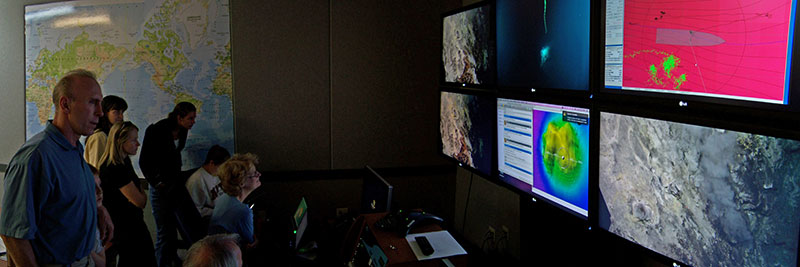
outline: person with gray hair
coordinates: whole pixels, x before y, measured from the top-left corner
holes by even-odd
[[[92,133],[103,113],[101,109],[102,92],[94,74],[88,71],[80,69],[68,72],[54,87],[53,98],[55,113],[53,120],[48,121],[44,130],[25,142],[12,158],[5,175],[2,208],[0,215],[0,235],[5,243],[11,260],[17,266],[59,265],[94,266],[90,254],[95,247],[95,233],[99,226],[102,241],[106,242],[113,237],[113,225],[105,207],[97,205],[93,174],[83,157],[83,147],[78,138]]]
[[[238,234],[218,234],[214,235],[210,235],[194,243],[189,249],[182,267],[242,267],[242,258],[241,251],[238,245],[239,241]]]

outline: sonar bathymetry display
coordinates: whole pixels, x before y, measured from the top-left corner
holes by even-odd
[[[470,84],[482,84],[493,83],[494,77],[494,50],[492,46],[491,33],[492,26],[490,22],[491,7],[486,5],[481,7],[471,9],[445,17],[443,21],[443,44],[442,57],[444,69],[445,82],[452,82]]]
[[[490,98],[482,98],[477,96],[446,92],[442,92],[441,96],[440,119],[440,129],[443,154],[453,157],[460,162],[478,170],[485,174],[491,174],[491,164],[492,146],[491,142],[493,111],[494,106]]]
[[[599,189],[599,225],[615,234],[669,257],[694,266],[796,266],[798,246],[798,227],[800,223],[800,142],[765,136],[658,120],[606,113],[601,113]]]
[[[535,110],[533,118],[534,131],[533,139],[535,146],[533,155],[534,169],[533,189],[552,195],[576,207],[581,211],[588,211],[588,201],[589,125],[564,121],[562,113],[558,113]]]

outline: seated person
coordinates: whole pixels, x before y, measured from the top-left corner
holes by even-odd
[[[205,161],[202,166],[189,177],[185,185],[201,217],[206,218],[210,217],[214,207],[216,198],[222,193],[219,179],[217,176],[218,167],[230,157],[230,153],[224,148],[218,145],[214,145],[210,149],[207,154]]]
[[[222,189],[225,193],[218,197],[216,201],[216,206],[213,210],[209,228],[209,235],[221,233],[235,233],[239,234],[241,241],[249,247],[254,247],[256,242],[254,232],[253,211],[242,201],[251,193],[262,184],[259,179],[261,175],[256,169],[254,165],[258,163],[258,158],[253,154],[247,153],[245,154],[235,154],[227,161],[220,166],[217,172],[221,180]]]
[[[242,266],[242,258],[241,251],[238,245],[239,241],[239,236],[235,234],[218,234],[208,236],[194,243],[187,252],[186,259],[183,264],[184,267],[205,267],[228,266]]]

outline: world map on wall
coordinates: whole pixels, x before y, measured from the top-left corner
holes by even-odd
[[[229,5],[227,0],[154,0],[122,1],[93,0],[50,3],[25,7],[26,140],[42,131],[48,120],[53,118],[52,90],[57,81],[68,71],[78,68],[90,70],[96,74],[104,95],[118,95],[127,101],[128,107],[124,117],[139,127],[139,140],[142,141],[147,126],[165,118],[177,103],[184,101],[192,102],[198,109],[196,123],[190,131],[183,154],[183,169],[197,168],[202,164],[209,148],[216,143],[233,153],[234,141],[232,98],[232,79]],[[132,158],[135,168],[141,177],[137,158]]]

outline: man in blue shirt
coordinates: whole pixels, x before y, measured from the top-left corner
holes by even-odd
[[[60,264],[69,265],[91,261],[89,254],[94,246],[95,230],[99,224],[104,240],[110,240],[113,226],[105,208],[96,206],[95,187],[92,173],[83,159],[83,148],[77,139],[82,135],[90,135],[102,114],[100,103],[102,99],[101,89],[93,73],[83,70],[75,70],[66,74],[54,87],[53,100],[56,107],[54,119],[47,123],[46,129],[28,140],[16,153],[9,164],[4,181],[5,192],[0,215],[0,235],[5,243],[12,261],[19,266],[34,266],[46,264]]]

